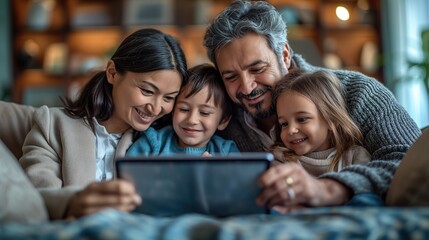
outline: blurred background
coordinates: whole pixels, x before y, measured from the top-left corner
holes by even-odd
[[[0,100],[10,101],[37,106],[43,105],[60,106],[59,96],[75,97],[94,72],[103,69],[107,61],[121,40],[135,30],[144,27],[153,27],[173,35],[179,39],[185,51],[189,66],[208,61],[202,42],[207,23],[233,1],[227,0],[49,0],[1,0],[0,8]],[[359,71],[375,78],[390,89],[420,127],[429,125],[428,83],[429,79],[429,0],[269,0],[277,9],[287,23],[289,43],[294,50],[313,64],[334,69],[347,69]]]

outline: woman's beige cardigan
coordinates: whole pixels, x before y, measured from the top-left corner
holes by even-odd
[[[43,196],[46,205],[51,219],[63,218],[66,210],[67,204],[71,196],[90,183],[95,181],[96,165],[96,139],[94,133],[86,122],[81,118],[72,118],[66,114],[64,108],[50,108],[43,106],[35,111],[33,116],[32,127],[25,140],[23,146],[23,155],[19,161],[30,180]],[[123,134],[117,148],[116,157],[125,155],[126,151],[132,142],[133,130],[131,129]]]

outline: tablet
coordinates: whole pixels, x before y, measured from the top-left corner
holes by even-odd
[[[234,155],[209,157],[195,156],[176,156],[124,157],[116,160],[117,177],[129,180],[134,183],[137,191],[142,196],[143,202],[135,211],[143,214],[168,217],[192,213],[203,214],[218,217],[225,217],[237,215],[267,213],[269,209],[256,205],[256,198],[261,190],[257,182],[261,174],[267,169],[274,158],[271,153],[243,153]]]

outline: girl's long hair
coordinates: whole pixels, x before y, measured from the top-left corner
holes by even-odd
[[[334,74],[324,70],[320,70],[313,72],[305,72],[301,70],[293,70],[284,77],[277,85],[273,93],[273,103],[276,105],[279,95],[288,92],[296,92],[303,95],[312,101],[316,106],[322,117],[327,123],[329,127],[329,135],[330,145],[336,149],[336,153],[329,167],[330,172],[335,169],[344,153],[353,146],[358,144],[362,144],[363,137],[360,130],[348,113],[347,106],[344,97],[344,90],[342,84]]]

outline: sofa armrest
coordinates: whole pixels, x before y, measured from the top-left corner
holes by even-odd
[[[21,222],[25,223],[32,222],[40,222],[48,220],[48,213],[44,203],[42,197],[29,180],[19,165],[18,162],[0,140],[0,172],[1,176],[0,181],[0,189],[2,189],[0,196],[0,223],[13,222]]]

